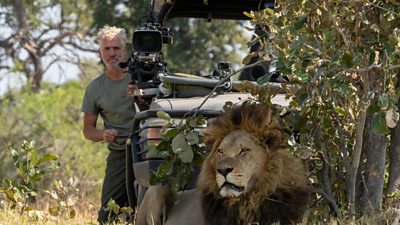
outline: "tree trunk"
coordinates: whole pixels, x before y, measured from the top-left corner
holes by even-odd
[[[384,182],[385,166],[386,151],[387,145],[387,140],[386,135],[382,134],[377,134],[373,132],[371,127],[372,121],[372,115],[368,113],[367,117],[364,135],[364,148],[366,155],[367,160],[366,164],[365,179],[365,189],[363,194],[362,203],[361,209],[363,214],[372,215],[376,213],[380,212],[382,205],[382,199]]]
[[[395,191],[397,192],[400,191],[400,120],[397,124],[397,126],[392,129],[391,128],[391,133],[389,158],[390,162],[389,169],[389,180],[388,184],[387,193],[391,193]],[[398,77],[396,85],[398,89],[400,86],[400,77],[399,79]],[[398,101],[398,106],[400,106],[400,98]]]
[[[363,145],[364,128],[366,123],[367,107],[366,105],[365,107],[361,109],[358,118],[356,125],[356,137],[353,152],[352,158],[351,169],[348,174],[346,178],[346,185],[348,196],[348,209],[351,216],[355,216],[355,212],[356,204],[355,206],[356,198],[356,189],[357,185],[356,183],[358,170],[360,166],[360,162]]]
[[[358,185],[357,184],[357,174],[360,174],[359,167],[360,169],[361,156],[363,149],[365,132],[364,131],[366,126],[367,116],[367,110],[369,106],[369,102],[362,107],[360,109],[357,121],[356,121],[354,146],[351,158],[351,167],[346,178],[346,187],[348,195],[348,211],[351,216],[355,216],[356,204],[356,196],[358,195],[357,190]],[[370,86],[369,77],[367,73],[362,73],[362,77],[364,89],[364,95],[367,95],[370,90]]]
[[[388,184],[387,193],[398,192],[400,191],[400,129],[399,122],[396,127],[391,130],[391,136],[389,158],[390,162],[389,169],[389,182]]]
[[[33,92],[37,92],[40,90],[41,86],[41,82],[43,78],[44,73],[44,69],[42,61],[42,59],[40,56],[36,56],[31,54],[31,58],[34,58],[33,63],[34,61],[34,71],[32,79],[32,88]]]
[[[41,55],[37,44],[30,33],[27,22],[28,21],[27,12],[26,8],[23,1],[19,0],[14,0],[12,4],[18,21],[18,32],[23,38],[20,39],[20,44],[29,54],[30,61],[33,63],[34,68],[33,77],[29,76],[29,72],[27,72],[27,79],[32,82],[32,88],[34,92],[39,91],[44,72],[44,69]],[[26,71],[29,71],[29,65],[25,65]]]

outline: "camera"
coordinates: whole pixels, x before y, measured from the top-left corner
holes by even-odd
[[[134,51],[140,54],[153,54],[160,53],[162,49],[162,44],[172,44],[173,40],[172,35],[168,27],[163,27],[157,23],[148,23],[140,27],[134,31],[132,40],[133,46]]]
[[[158,76],[158,72],[166,72],[166,64],[163,60],[162,53],[162,48],[163,44],[171,44],[173,39],[168,27],[163,27],[157,23],[148,22],[135,30],[133,34],[132,41],[133,52],[131,57],[127,61],[120,64],[121,69],[128,67],[128,72],[130,73],[132,81],[137,87],[139,91],[136,95],[143,96],[154,96],[158,90],[158,86],[160,83]]]

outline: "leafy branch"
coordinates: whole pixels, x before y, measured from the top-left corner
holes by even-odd
[[[36,197],[37,195],[36,187],[38,182],[42,180],[44,175],[60,167],[59,166],[58,157],[50,153],[42,155],[39,152],[39,148],[37,148],[34,141],[29,142],[25,140],[21,146],[21,150],[17,150],[11,147],[10,148],[11,156],[18,171],[19,177],[23,181],[18,181],[18,179],[3,178],[0,184],[0,193],[4,193],[8,200],[16,206],[21,207],[21,214],[25,211],[30,211],[31,209],[28,205],[28,200],[32,197]]]
[[[202,141],[201,129],[205,126],[206,122],[205,118],[202,116],[190,117],[177,122],[166,113],[161,111],[156,114],[159,118],[167,121],[162,130],[162,138],[161,142],[155,145],[150,145],[147,157],[152,157],[161,158],[165,160],[160,166],[157,171],[153,173],[150,182],[153,184],[157,184],[170,185],[174,191],[184,190],[193,178],[197,165],[199,168],[206,154],[206,148]]]

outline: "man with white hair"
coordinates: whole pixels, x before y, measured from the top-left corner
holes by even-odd
[[[128,199],[126,191],[125,164],[125,156],[126,140],[133,126],[133,118],[135,114],[135,110],[133,98],[128,92],[132,92],[132,88],[128,90],[128,86],[131,81],[126,69],[120,68],[119,63],[124,61],[126,53],[126,34],[125,29],[106,25],[98,32],[99,52],[101,59],[105,66],[105,71],[96,78],[90,82],[85,92],[81,110],[84,114],[84,120],[83,133],[86,138],[94,142],[103,141],[108,143],[109,154],[107,158],[105,176],[102,188],[101,207],[99,211],[98,220],[100,224],[108,223],[116,219],[117,215],[113,215],[111,211],[105,210],[108,201],[113,200],[121,207],[128,206]],[[104,129],[100,129],[96,126],[98,118],[99,114],[104,122]]]

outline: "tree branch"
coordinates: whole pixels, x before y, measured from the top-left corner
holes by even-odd
[[[341,214],[341,212],[336,203],[328,194],[321,190],[313,186],[311,186],[311,190],[312,192],[320,194],[322,197],[326,199],[333,209],[336,215],[340,218],[342,217]]]
[[[9,37],[8,39],[2,40],[0,40],[0,47],[6,49],[8,49],[12,47],[12,45],[9,40],[11,39]]]
[[[344,72],[350,72],[365,73],[370,71],[374,69],[383,69],[383,68],[382,64],[375,64],[371,65],[367,67],[359,69],[352,69],[341,71]],[[398,65],[392,65],[387,67],[388,71],[389,70],[399,69],[400,68],[400,64]]]
[[[78,44],[71,41],[69,42],[64,43],[70,45],[73,47],[79,50],[88,52],[97,53],[98,51],[97,47],[96,49],[92,48],[84,47]]]
[[[369,4],[371,5],[378,8],[391,13],[397,16],[400,16],[400,14],[394,11],[387,9],[372,2],[372,3]]]
[[[0,70],[5,69],[10,69],[10,66],[4,66],[6,65],[2,66],[4,65],[0,65]]]
[[[44,72],[45,74],[47,70],[55,63],[60,60],[61,57],[60,56],[56,56],[55,58],[51,60],[44,70]]]
[[[40,41],[39,45],[38,45],[40,49],[43,49],[42,52],[45,55],[47,53],[54,47],[58,44],[60,44],[62,43],[62,39],[69,36],[74,35],[72,32],[64,32],[66,33],[62,33],[56,37],[49,39],[45,39],[41,41]],[[45,48],[44,44],[45,45],[48,44]]]

